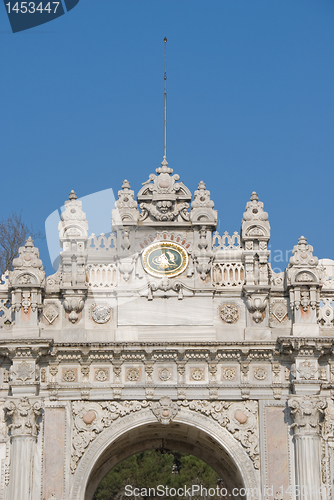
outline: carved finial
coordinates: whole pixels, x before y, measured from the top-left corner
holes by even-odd
[[[35,247],[34,246],[33,240],[30,235],[26,241],[25,246],[25,248],[31,247]]]
[[[214,203],[210,198],[210,191],[206,190],[206,188],[205,183],[201,180],[198,185],[198,189],[194,194],[194,200],[191,205],[191,209],[194,209],[200,207],[206,207],[212,209],[213,209],[214,205]],[[212,220],[211,216],[208,220]]]
[[[43,267],[42,262],[39,258],[39,250],[34,245],[33,241],[30,236],[26,241],[25,245],[19,248],[19,256],[13,260],[13,266],[14,270],[22,269],[26,269],[27,267],[31,267],[35,268],[35,270],[39,269],[42,271]],[[14,272],[11,279],[13,280]]]
[[[251,201],[258,201],[259,198],[258,197],[257,193],[254,191],[253,191],[250,198]]]
[[[301,236],[298,241],[298,245],[293,246],[293,254],[290,258],[289,265],[288,267],[290,268],[293,266],[301,267],[310,266],[314,267],[318,265],[318,258],[313,255],[313,247],[307,243],[307,239],[303,236]]]
[[[174,173],[173,172],[173,169],[169,167],[168,168],[168,163],[165,157],[164,157],[162,162],[161,163],[161,167],[156,168],[156,172],[159,174],[165,173],[170,174]]]
[[[75,192],[73,191],[75,190],[71,190],[70,194],[69,195],[69,200],[76,200],[77,198],[77,196]]]
[[[124,190],[128,190],[130,188],[130,184],[128,180],[125,179],[122,184],[122,189]]]

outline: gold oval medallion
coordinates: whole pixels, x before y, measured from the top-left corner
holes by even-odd
[[[142,258],[144,269],[150,274],[154,276],[166,276],[173,277],[182,273],[188,265],[188,255],[186,251],[182,246],[175,243],[166,241],[167,242],[157,242],[150,245],[143,251]]]

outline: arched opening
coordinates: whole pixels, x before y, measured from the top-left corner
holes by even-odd
[[[244,488],[245,484],[241,473],[234,460],[221,443],[211,437],[208,433],[198,427],[175,421],[166,426],[158,422],[153,422],[130,429],[115,439],[100,455],[95,462],[89,475],[84,498],[88,500],[92,500],[97,487],[107,473],[123,460],[142,451],[159,449],[174,450],[192,455],[201,459],[216,471],[230,491]],[[230,500],[244,500],[246,496],[234,495]]]
[[[119,463],[103,478],[94,495],[94,500],[128,500],[129,496],[135,497],[140,495],[141,500],[170,497],[179,499],[191,497],[195,500],[208,497],[212,500],[231,500],[231,495],[217,472],[198,457],[175,450],[158,449],[156,450],[146,450],[133,455]]]

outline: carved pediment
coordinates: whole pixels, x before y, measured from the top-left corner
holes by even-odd
[[[264,211],[262,202],[258,201],[258,196],[256,192],[252,192],[250,201],[246,205],[246,210],[243,215],[242,223],[242,227],[241,234],[242,240],[254,240],[258,239],[262,241],[269,241],[270,235],[270,225],[268,221],[268,213]]]
[[[318,282],[318,278],[312,273],[305,271],[304,271],[297,273],[295,276],[295,281],[298,282]]]
[[[299,237],[298,245],[294,246],[293,250],[293,254],[290,259],[289,266],[290,267],[294,266],[305,267],[305,266],[314,267],[318,265],[318,258],[313,255],[313,246],[307,244],[307,239],[303,236]]]
[[[141,211],[140,221],[174,222],[189,221],[189,215],[188,210],[191,199],[191,193],[187,187],[181,182],[177,182],[180,177],[176,174],[172,175],[173,169],[169,168],[166,159],[164,159],[161,167],[156,169],[157,175],[151,174],[139,192],[137,197]]]
[[[203,181],[201,181],[198,186],[198,190],[195,191],[194,195],[194,199],[191,205],[190,218],[193,223],[208,224],[216,226],[217,221],[217,212],[214,208],[214,203],[210,197],[210,191],[207,190]]]
[[[122,185],[122,189],[118,193],[118,199],[115,203],[115,208],[112,212],[112,226],[122,225],[124,223],[132,223],[136,224],[139,216],[139,212],[138,210],[137,203],[134,197],[134,191],[130,189],[130,183],[125,179]]]
[[[318,258],[313,255],[313,247],[307,244],[307,240],[303,236],[299,238],[298,245],[294,246],[293,250],[293,254],[290,260],[287,270],[287,282],[290,286],[303,284],[308,285],[315,284],[319,286],[323,283],[325,276],[324,268],[318,264]]]
[[[19,257],[13,260],[13,271],[9,273],[9,282],[11,286],[18,287],[32,286],[37,287],[44,285],[45,281],[45,272],[43,271],[43,267],[41,259],[39,259],[39,250],[33,245],[33,240],[29,236],[24,247],[20,247],[19,252]]]
[[[65,210],[61,214],[61,220],[58,226],[59,236],[61,244],[64,242],[61,240],[76,239],[86,239],[88,236],[88,223],[86,219],[86,215],[82,208],[82,202],[78,200],[76,195],[73,190],[72,190],[69,196],[69,199],[65,201]]]

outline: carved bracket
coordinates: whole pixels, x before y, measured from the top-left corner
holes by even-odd
[[[267,294],[265,295],[247,293],[246,296],[247,297],[246,304],[249,311],[253,316],[252,315],[254,322],[258,323],[262,322],[264,314],[265,311],[268,303],[268,298]]]

